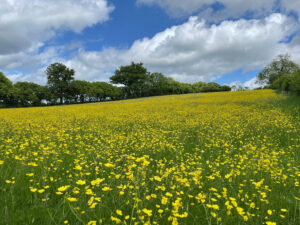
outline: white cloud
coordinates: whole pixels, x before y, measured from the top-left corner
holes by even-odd
[[[230,87],[235,86],[235,88],[233,88],[233,91],[240,89],[238,88],[248,89],[252,90],[256,88],[262,87],[263,86],[257,83],[257,79],[258,78],[254,77],[249,80],[245,81],[246,82],[235,81],[229,84]]]
[[[0,9],[0,55],[4,55],[14,53],[23,52],[47,40],[56,35],[58,31],[67,29],[76,32],[81,32],[84,28],[109,20],[109,14],[113,9],[113,7],[108,5],[107,0],[46,0],[30,0],[30,4],[27,0],[1,0]]]
[[[218,20],[230,17],[238,17],[242,15],[246,12],[250,12],[257,15],[265,15],[270,13],[275,2],[275,0],[253,0],[249,1],[241,0],[220,0],[216,1],[208,0],[155,0],[137,0],[137,4],[153,5],[157,5],[164,9],[170,16],[176,17],[190,15],[193,13],[201,11],[200,15],[204,18],[212,20]],[[212,6],[216,3],[222,4],[224,8],[218,11],[213,13],[213,8]]]
[[[297,13],[300,17],[300,1],[298,0],[282,0],[282,7],[288,12],[292,11]]]
[[[26,76],[25,79],[30,80],[44,82],[45,78],[44,70],[47,65],[57,61],[64,63],[68,66],[75,69],[76,73],[76,79],[81,79],[93,81],[97,80],[108,81],[110,77],[119,66],[128,64],[132,61],[139,62],[144,62],[146,67],[153,72],[161,72],[176,79],[184,82],[207,81],[212,81],[241,68],[245,72],[262,68],[270,62],[275,57],[279,54],[289,52],[298,64],[300,60],[300,41],[294,40],[291,44],[280,42],[298,29],[298,23],[293,19],[281,14],[273,14],[263,19],[257,19],[247,20],[241,19],[233,21],[227,20],[217,25],[210,25],[198,17],[191,17],[186,23],[169,28],[151,38],[146,38],[135,41],[131,47],[125,49],[107,48],[101,51],[86,51],[79,46],[79,50],[74,52],[70,59],[66,60],[59,57],[63,51],[69,50],[69,46],[48,48],[40,54],[38,50],[38,44],[26,52],[10,54],[5,56],[0,56],[0,68],[6,65],[6,69],[25,68],[33,72]]]
[[[152,38],[146,38],[135,41],[133,45],[128,49],[119,50],[114,48],[106,49],[100,52],[87,52],[83,50],[79,51],[77,56],[68,61],[68,65],[72,66],[77,70],[79,78],[92,80],[99,79],[106,80],[118,66],[130,63],[132,61],[140,61],[145,63],[146,67],[153,71],[159,71],[180,81],[191,82],[200,80],[205,81],[211,81],[233,71],[242,68],[245,72],[262,68],[280,53],[284,53],[292,49],[285,43],[279,43],[288,35],[294,32],[296,25],[295,21],[281,14],[273,14],[264,19],[258,20],[246,20],[242,19],[235,21],[224,21],[218,25],[207,25],[204,20],[200,20],[196,17],[191,17],[188,22],[181,25],[172,27],[162,32],[157,34]],[[294,50],[293,55],[300,55],[300,52]]]

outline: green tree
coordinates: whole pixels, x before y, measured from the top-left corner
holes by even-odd
[[[19,104],[20,104],[23,106],[31,105],[35,105],[36,106],[41,105],[42,101],[42,100],[47,98],[45,95],[45,88],[37,84],[30,82],[18,82],[14,85],[15,91],[15,97]]]
[[[291,76],[292,76],[292,82],[290,86],[291,93],[292,92],[296,94],[300,95],[300,69],[298,69],[298,70],[294,72]]]
[[[221,85],[221,91],[231,91],[231,87],[227,85],[223,85],[222,87]]]
[[[9,104],[11,97],[11,96],[13,92],[13,85],[11,81],[1,72],[0,73],[0,103],[7,104]]]
[[[272,88],[276,88],[273,85],[275,81],[285,74],[291,74],[300,68],[299,67],[299,66],[293,62],[288,54],[284,54],[286,55],[280,55],[275,59],[259,73],[257,77],[258,79],[258,83],[262,84],[266,84],[270,86]]]
[[[206,84],[205,82],[198,81],[200,82],[197,82],[193,84],[192,83],[192,87],[195,93],[197,93],[201,92],[203,87],[207,85]]]
[[[54,63],[49,66],[46,70],[47,78],[47,84],[52,93],[60,100],[60,104],[62,104],[64,100],[68,98],[69,95],[70,97],[71,87],[71,83],[74,79],[75,71],[72,69],[67,68],[64,64],[58,63]]]
[[[285,74],[283,75],[273,83],[273,87],[278,90],[286,92],[291,92],[299,95],[300,93],[300,69],[297,70],[291,74]]]
[[[168,82],[169,84],[167,77],[166,77],[161,73],[152,73],[149,77],[150,86],[149,95],[153,96],[158,95],[162,95],[167,93],[168,91]]]
[[[115,71],[115,75],[113,75],[110,79],[111,83],[116,84],[121,84],[125,86],[124,90],[127,97],[138,97],[142,96],[143,88],[145,84],[149,77],[149,73],[145,67],[144,68],[143,63],[136,63],[132,62],[131,65],[123,66],[122,66],[117,70]]]
[[[88,91],[90,87],[91,87],[90,82],[81,80],[73,80],[70,85],[70,94],[73,99],[73,101],[77,103],[78,101],[82,103],[84,103],[86,99],[88,96]]]
[[[222,90],[220,85],[218,83],[212,82],[207,83],[205,86],[202,87],[201,92],[217,92]]]

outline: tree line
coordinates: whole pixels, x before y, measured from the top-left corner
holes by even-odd
[[[266,85],[263,87],[273,89],[284,92],[289,93],[300,95],[300,66],[295,63],[291,59],[290,55],[284,54],[285,55],[280,55],[276,58],[259,73],[257,77],[258,83]]]
[[[122,66],[116,70],[114,75],[110,77],[110,83],[104,82],[92,82],[74,79],[75,71],[60,63],[53,63],[45,71],[47,78],[47,84],[43,86],[32,82],[17,82],[14,84],[0,71],[0,106],[4,107],[11,106],[38,106],[45,105],[68,104],[104,101],[163,95],[208,92],[230,91],[231,87],[224,85],[222,86],[213,82],[208,83],[202,82],[197,82],[192,84],[179,82],[169,77],[164,76],[162,73],[149,73],[142,63],[136,63],[132,62],[130,65]],[[117,84],[117,86],[112,85]]]

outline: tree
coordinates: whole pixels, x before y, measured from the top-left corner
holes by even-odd
[[[0,103],[8,104],[10,100],[13,88],[13,85],[11,81],[1,72],[0,73]]]
[[[285,92],[291,92],[299,95],[300,93],[300,69],[297,70],[291,74],[285,74],[283,75],[273,83],[273,87],[278,90]]]
[[[32,105],[36,106],[41,105],[42,101],[42,100],[47,98],[48,97],[44,95],[46,94],[44,87],[34,83],[30,82],[18,82],[14,85],[15,91],[15,97],[18,103],[19,103],[23,106]]]
[[[290,74],[294,73],[298,68],[299,70],[299,66],[292,61],[291,62],[290,55],[286,54],[284,55],[280,55],[275,59],[259,73],[257,77],[259,82],[257,83],[270,85],[271,88],[275,88],[272,86],[275,81],[285,74]]]
[[[294,72],[291,76],[292,76],[292,82],[290,86],[291,92],[295,93],[296,94],[300,95],[300,69],[298,69],[298,70]]]
[[[91,87],[90,82],[81,80],[73,80],[70,85],[70,94],[74,101],[75,102],[77,103],[78,101],[82,103],[84,103],[86,99],[88,96],[88,91],[90,87]]]
[[[223,85],[222,87],[221,85],[221,91],[231,91],[231,87],[227,85]]]
[[[197,93],[201,92],[203,87],[207,85],[206,84],[205,82],[198,81],[200,82],[197,82],[193,84],[192,83],[192,87],[195,93]]]
[[[148,79],[149,78],[149,74],[146,68],[144,66],[143,68],[143,63],[136,63],[132,62],[131,65],[126,66],[122,66],[117,70],[115,71],[115,75],[113,75],[110,79],[111,83],[116,84],[121,84],[125,86],[125,88],[123,89],[126,93],[127,97],[140,97],[142,94],[143,87]]]
[[[217,92],[222,90],[220,85],[218,83],[212,82],[207,83],[205,86],[202,87],[201,92]]]
[[[69,96],[71,91],[70,86],[71,88],[71,83],[74,79],[75,70],[67,68],[64,64],[58,63],[53,63],[55,64],[51,64],[46,70],[47,78],[48,81],[47,84],[52,93],[58,98],[60,99],[60,104],[62,104],[65,98],[66,100],[68,96]]]

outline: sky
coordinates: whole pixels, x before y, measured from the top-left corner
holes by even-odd
[[[239,84],[252,88],[256,87],[256,75],[278,55],[288,53],[293,61],[300,64],[300,0],[217,0],[63,0],[1,0],[0,7],[0,69],[12,82],[23,81],[29,81],[43,84],[47,82],[45,71],[50,64],[57,62],[63,63],[76,71],[75,78],[90,81],[107,81],[121,65],[127,65],[133,62],[143,62],[146,68],[151,72],[161,72],[166,76],[171,77],[178,81],[192,83],[200,81],[209,82],[215,82],[228,85]]]

